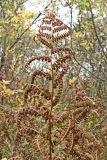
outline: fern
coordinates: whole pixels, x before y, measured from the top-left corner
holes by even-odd
[[[36,96],[40,97],[41,105],[39,108],[33,107],[24,108],[17,113],[16,124],[17,130],[14,143],[13,155],[17,155],[18,151],[20,153],[22,150],[20,145],[22,141],[21,141],[24,137],[32,143],[29,139],[29,137],[34,138],[36,137],[37,144],[35,145],[37,148],[37,154],[41,155],[40,159],[52,160],[53,158],[56,160],[69,159],[73,159],[86,160],[95,160],[95,152],[100,150],[101,145],[94,135],[89,132],[78,126],[78,123],[83,121],[88,116],[92,109],[95,109],[97,105],[96,101],[92,99],[87,97],[85,93],[81,83],[76,85],[76,95],[72,100],[72,104],[74,104],[74,110],[70,110],[70,108],[65,108],[63,112],[56,116],[54,113],[55,109],[59,102],[63,92],[63,77],[67,72],[69,63],[72,59],[72,50],[64,45],[56,47],[56,43],[61,40],[63,40],[68,37],[71,32],[71,28],[66,25],[60,20],[52,13],[46,12],[44,17],[39,28],[38,33],[35,37],[44,45],[50,50],[50,54],[47,56],[35,56],[29,59],[25,66],[26,70],[34,60],[45,62],[51,67],[49,71],[42,69],[43,70],[37,69],[32,73],[31,78],[31,84],[26,85],[24,93],[24,98],[25,104],[27,103]],[[38,76],[43,79],[45,79],[45,83],[51,83],[51,88],[46,88],[47,85],[36,84],[36,80]],[[35,127],[35,123],[38,123],[39,118],[43,123],[43,129],[39,128],[40,127]],[[59,156],[55,155],[56,151],[54,150],[60,146],[61,153],[59,153]],[[23,124],[27,117],[31,118],[27,123],[27,128]],[[53,131],[55,126],[58,129],[55,131]],[[26,154],[22,156],[26,159],[27,155]],[[20,159],[12,157],[12,160]],[[91,148],[88,146],[92,145]],[[38,136],[40,138],[38,141]]]

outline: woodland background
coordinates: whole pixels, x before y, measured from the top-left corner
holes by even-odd
[[[73,53],[73,57],[71,62],[69,66],[69,69],[64,80],[65,88],[70,85],[72,86],[79,81],[85,81],[86,87],[86,92],[89,97],[94,97],[100,99],[106,110],[107,102],[107,4],[106,0],[61,0],[45,1],[45,5],[43,0],[37,0],[33,1],[26,0],[0,0],[0,114],[0,136],[2,137],[0,140],[0,159],[5,158],[10,158],[11,156],[12,137],[14,134],[14,130],[11,125],[7,126],[6,127],[5,116],[13,117],[12,113],[19,110],[23,107],[24,103],[23,95],[24,87],[31,79],[29,77],[34,66],[32,66],[28,73],[24,68],[25,64],[30,57],[36,55],[42,55],[41,49],[46,46],[41,45],[38,41],[34,42],[33,38],[36,34],[38,29],[39,22],[44,13],[46,9],[53,11],[62,21],[70,26],[72,30],[70,37],[65,43],[72,48]],[[106,140],[103,154],[101,160],[107,160],[107,140]],[[31,3],[38,8],[36,9],[38,10],[32,11],[32,7],[27,6]],[[89,127],[95,127],[92,119],[90,119]],[[104,124],[105,126],[107,123],[107,112],[106,116]],[[72,94],[72,88],[71,86],[70,91],[68,97]],[[41,5],[42,11],[39,12],[39,8]],[[26,9],[31,7],[31,11],[28,10]],[[64,101],[64,104],[66,104],[68,100]],[[4,136],[7,139],[4,142]],[[39,104],[38,100],[36,103]],[[8,132],[2,131],[4,130]],[[27,4],[28,1],[30,2]]]

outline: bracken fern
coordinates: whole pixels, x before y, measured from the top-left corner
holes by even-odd
[[[97,160],[97,156],[99,155],[101,148],[101,144],[92,133],[86,130],[78,124],[82,123],[82,121],[86,121],[88,116],[91,112],[97,114],[96,108],[100,106],[99,102],[92,98],[87,97],[84,91],[83,87],[83,83],[76,84],[75,90],[76,94],[73,98],[72,96],[71,102],[73,107],[65,107],[61,114],[56,114],[55,110],[60,100],[61,96],[63,92],[63,79],[68,70],[69,63],[72,58],[72,50],[64,45],[60,45],[58,43],[61,39],[63,44],[65,38],[68,37],[71,32],[71,28],[66,25],[60,20],[52,13],[46,12],[44,17],[39,28],[38,33],[34,38],[34,40],[38,39],[45,46],[50,49],[50,54],[43,56],[34,56],[28,60],[25,66],[26,70],[33,61],[46,62],[50,68],[49,67],[49,71],[43,68],[42,70],[37,68],[31,75],[31,83],[25,86],[24,98],[25,104],[30,103],[32,99],[38,98],[41,102],[40,106],[34,107],[26,107],[21,110],[17,113],[16,124],[17,129],[14,142],[13,153],[13,157],[9,160],[20,160],[25,159],[34,160],[38,159],[43,160],[78,160]],[[21,146],[22,141],[25,137],[35,150],[27,152],[23,145]],[[38,84],[35,80],[39,77],[45,80],[45,85]],[[29,121],[25,122],[27,117],[29,117]],[[47,87],[48,81],[51,86]],[[42,126],[38,124],[43,122]]]

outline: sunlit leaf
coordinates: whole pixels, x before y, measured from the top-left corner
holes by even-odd
[[[72,79],[69,79],[69,85],[73,84],[77,79],[77,77],[73,77]]]

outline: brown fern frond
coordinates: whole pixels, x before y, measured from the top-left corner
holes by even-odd
[[[65,23],[62,22],[62,21],[56,18],[55,18],[53,22],[52,23],[53,28],[54,27],[60,26]]]
[[[52,14],[48,13],[48,15],[47,13],[43,19],[38,32],[37,37],[40,42],[52,49],[53,46],[52,45],[49,40],[51,40],[51,42],[56,42],[60,40],[65,38],[65,37],[69,36],[71,28],[66,25],[60,20],[56,18],[54,14]],[[57,33],[57,35],[56,36],[53,34]],[[62,34],[61,31],[64,31]],[[46,32],[47,30],[48,32],[48,33]],[[52,31],[52,33],[49,32]],[[50,26],[45,26],[48,25]]]
[[[28,114],[29,115],[33,115],[35,116],[39,115],[38,111],[36,109],[32,108],[24,108],[18,112],[18,116],[26,116]]]
[[[53,42],[56,42],[60,40],[65,38],[70,35],[70,31],[67,32],[63,34],[58,36],[54,36],[53,38]]]
[[[63,68],[63,70],[66,70],[67,68],[66,64],[62,63],[61,62],[62,59],[58,60],[52,65],[52,68],[55,70],[59,70],[57,69]]]
[[[55,18],[55,14],[51,12],[47,11],[45,13],[45,18],[44,16],[43,20],[46,19],[54,20]]]
[[[79,113],[78,114],[76,117],[76,119],[77,121],[81,119],[84,119],[87,115],[88,111],[89,113],[89,108],[86,108],[84,109]]]
[[[25,102],[27,101],[31,101],[31,103],[36,94],[41,99],[42,97],[48,100],[48,104],[52,106],[48,107],[42,107],[41,105],[40,109],[35,108],[37,109],[36,110],[31,108],[22,109],[17,115],[17,132],[15,140],[15,144],[17,145],[20,143],[21,137],[29,135],[32,136],[37,134],[42,135],[39,133],[31,128],[21,128],[23,125],[27,127],[27,124],[22,122],[24,120],[25,123],[26,118],[24,117],[29,116],[36,116],[34,117],[30,117],[31,119],[39,117],[45,119],[46,125],[47,123],[48,135],[48,139],[46,135],[46,133],[44,137],[49,141],[49,152],[47,156],[45,157],[50,157],[47,159],[53,159],[52,156],[53,149],[52,134],[52,128],[54,124],[62,123],[64,120],[64,122],[69,121],[69,124],[66,128],[67,128],[67,132],[64,132],[63,140],[66,139],[67,135],[68,135],[69,131],[73,130],[74,126],[74,121],[71,122],[71,118],[70,121],[69,120],[70,112],[68,111],[64,111],[57,120],[53,114],[52,113],[53,107],[59,102],[63,89],[63,78],[66,73],[68,69],[68,63],[71,59],[72,58],[71,53],[72,53],[71,49],[64,46],[57,47],[54,47],[54,42],[58,42],[59,40],[64,39],[70,34],[71,30],[71,28],[69,27],[60,20],[52,13],[50,13],[47,11],[45,15],[39,28],[38,34],[34,37],[34,40],[36,40],[35,37],[43,44],[48,47],[51,51],[51,52],[50,56],[35,56],[30,59],[25,66],[26,69],[29,65],[30,65],[32,61],[36,60],[49,62],[51,68],[49,73],[39,70],[34,71],[32,75],[31,84],[30,84],[25,87],[24,98]],[[45,78],[50,82],[51,80],[51,89],[45,89],[45,86],[38,85],[34,85],[34,80],[35,80],[37,76]],[[56,53],[60,53],[62,54],[57,56],[59,57],[60,56],[61,57],[55,61],[57,62],[54,62],[56,58],[54,55]],[[28,123],[29,127],[30,126],[32,124]]]
[[[86,82],[78,83],[74,84],[75,88],[75,92],[71,91],[71,96],[73,92],[75,94],[72,99],[72,104],[68,103],[64,104],[58,105],[58,102],[63,98],[61,97],[63,90],[63,76],[67,73],[69,65],[68,63],[72,58],[72,50],[66,46],[62,45],[59,47],[54,47],[61,45],[56,43],[60,40],[64,39],[71,34],[71,28],[69,27],[56,17],[54,14],[47,11],[45,15],[39,28],[38,34],[36,36],[39,41],[50,49],[50,53],[49,56],[36,56],[30,59],[25,66],[27,68],[32,61],[36,60],[49,62],[50,72],[43,71],[39,70],[35,70],[32,75],[31,84],[26,86],[24,96],[25,101],[32,101],[33,97],[35,100],[35,96],[38,95],[38,99],[42,102],[46,102],[43,98],[50,101],[43,105],[46,107],[36,107],[36,110],[31,108],[22,109],[22,110],[18,112],[17,117],[17,133],[15,139],[15,143],[17,147],[22,137],[33,136],[38,135],[43,138],[40,142],[38,146],[43,146],[43,152],[41,152],[47,156],[40,159],[44,159],[51,160],[57,157],[53,157],[53,153],[56,148],[57,147],[53,145],[59,145],[60,149],[62,154],[60,158],[62,160],[63,158],[68,159],[72,159],[70,158],[81,160],[95,160],[97,156],[93,155],[97,152],[95,151],[100,151],[101,146],[101,142],[97,140],[94,134],[89,134],[91,133],[86,131],[90,129],[88,127],[85,129],[87,122],[85,122],[85,118],[87,118],[90,112],[94,114],[98,115],[96,111],[97,105],[99,106],[99,103],[95,101],[95,99],[87,97],[83,87]],[[29,128],[23,128],[21,127],[35,125],[35,118],[37,123],[36,129],[39,127],[37,117],[41,119],[43,118],[42,128],[41,129],[43,133],[34,130],[33,127]],[[34,85],[34,81],[38,76],[42,78],[46,78],[47,81],[44,81],[42,85]],[[55,115],[61,111],[58,107],[60,106],[65,107],[62,105],[66,105],[65,110],[56,116]],[[46,142],[45,146],[49,146],[48,151],[47,148],[44,148],[44,144],[43,144],[46,139],[49,143]],[[45,89],[44,83],[48,81],[48,88],[49,89]],[[104,128],[102,131],[105,136],[107,129]],[[37,84],[42,82],[37,79]],[[24,122],[29,119],[28,123]],[[40,151],[42,151],[40,147],[38,147]],[[71,157],[75,154],[75,158]],[[45,121],[45,127],[43,125]],[[91,118],[92,114],[89,115]],[[78,124],[79,120],[81,122]],[[55,131],[53,130],[55,126]],[[68,91],[68,87],[67,90],[65,93]],[[31,120],[33,121],[31,124]],[[40,135],[43,134],[44,136]],[[44,153],[48,152],[47,154]]]
[[[70,54],[72,53],[72,50],[70,48],[63,46],[59,46],[61,47],[53,47],[52,51],[52,55],[53,54],[60,52],[64,52]]]
[[[41,37],[45,37],[47,39],[52,39],[53,36],[50,34],[41,32],[40,30],[39,32],[39,34]]]
[[[63,112],[62,111],[61,115],[59,115],[56,121],[56,123],[60,123],[64,121],[65,119],[69,117],[70,111],[69,113],[68,109],[65,108]]]
[[[34,136],[40,133],[37,132],[37,131],[32,128],[22,128],[18,130],[15,137],[15,146],[17,146],[20,142],[21,138],[24,136]]]
[[[41,25],[41,29],[40,27],[41,31],[42,31],[46,30],[51,31],[52,28],[49,26],[43,25],[45,26]]]
[[[52,65],[54,69],[55,68],[58,66],[58,67],[64,63],[69,60],[70,62],[71,58],[71,55],[68,55],[64,56],[60,58]]]
[[[66,61],[71,59],[70,55],[67,55],[67,56],[60,58],[52,65],[53,69],[57,71],[57,70],[62,68],[62,72],[61,70],[56,76],[54,81],[54,85],[55,89],[56,87],[59,83],[61,83],[62,80],[64,76],[64,73],[65,75],[68,69],[68,67],[65,63],[64,65],[64,62],[68,62]]]
[[[101,147],[101,142],[98,140],[97,139],[95,136],[96,135],[94,135],[90,132],[84,132],[83,135],[83,137],[87,139],[91,142],[93,142],[93,144],[95,148],[100,149]]]
[[[63,83],[62,80],[58,87],[58,91],[57,94],[53,99],[53,106],[55,106],[58,102],[60,99],[62,93],[63,87]]]
[[[31,83],[33,84],[34,82],[34,78],[35,80],[36,76],[44,77],[49,80],[53,79],[52,78],[50,73],[39,70],[35,71],[34,71],[32,75],[32,79]]]
[[[55,89],[61,82],[62,84],[62,80],[65,73],[66,74],[68,67],[67,69],[67,65],[65,69],[64,67],[63,70],[59,73],[57,75],[55,79],[53,84],[54,86]]]
[[[48,89],[45,89],[45,88],[38,85],[39,86],[36,86],[32,84],[28,85],[27,86],[24,93],[24,97],[25,103],[28,98],[28,95],[31,94],[35,94],[43,96],[45,99],[50,100],[51,98],[51,94]]]
[[[94,160],[94,158],[92,154],[84,152],[79,145],[75,145],[73,149],[76,155],[82,159],[83,160]]]
[[[20,128],[21,127],[21,123],[23,118],[28,115],[35,116],[39,115],[38,111],[32,108],[23,108],[22,110],[18,112],[17,116],[16,123],[17,128]]]
[[[87,147],[86,150],[89,149],[90,148],[90,149],[90,151],[94,149],[95,151],[95,149],[100,150],[102,146],[100,141],[97,140],[93,134],[86,131],[82,131],[81,129],[77,128],[75,128],[73,132],[74,136],[74,143],[77,145],[78,144],[83,148],[82,146],[84,142],[84,145],[85,143]],[[90,143],[91,145],[91,149],[90,147]],[[84,152],[85,152],[85,148],[84,148]],[[88,141],[88,145],[87,143]]]
[[[20,136],[29,135],[37,135],[39,133],[37,131],[32,128],[22,128],[18,131],[17,135],[22,135]]]
[[[93,150],[94,150],[98,149],[97,150],[101,149],[101,143],[96,139],[94,135],[89,133],[89,132],[82,130],[82,128],[80,128],[76,127],[76,122],[73,128],[74,129],[69,130],[69,132],[65,138],[64,139],[65,143],[66,141],[65,146],[66,146],[64,150],[64,152],[68,153],[66,154],[72,154],[74,153],[74,155],[78,155],[76,156],[82,159],[85,159],[86,160],[92,156],[93,158],[94,153],[93,155]],[[64,133],[63,130],[61,134],[59,137],[63,137]],[[92,144],[91,146],[90,148],[90,144]],[[63,129],[66,130],[66,128]],[[89,152],[89,153],[87,152],[88,150]],[[70,147],[71,145],[71,149]]]
[[[51,20],[47,20],[44,18],[42,22],[43,25],[43,23],[47,25],[47,24],[50,25],[51,24]]]
[[[59,26],[53,29],[53,33],[59,32],[63,30],[67,30],[68,28],[68,26],[64,24],[65,25]]]
[[[51,60],[49,56],[33,56],[33,57],[29,59],[27,63],[25,64],[25,68],[29,68],[28,67],[32,61],[33,62],[35,60],[43,61],[50,62],[51,62]]]
[[[76,108],[87,107],[87,103],[85,103],[85,102],[81,100],[80,102],[79,100],[75,102],[75,106]],[[76,96],[76,98],[77,98],[77,97]]]
[[[17,128],[21,128],[21,123],[23,119],[24,121],[24,117],[31,115],[29,116],[35,116],[36,118],[40,116],[41,116],[46,120],[47,120],[49,112],[49,110],[45,107],[41,107],[37,109],[26,107],[28,108],[24,108],[17,113],[17,115],[16,124]]]
[[[86,158],[86,160],[94,160],[95,159],[93,155],[89,153],[84,153],[84,155]]]
[[[71,118],[70,118],[68,127],[67,127],[66,131],[61,139],[61,141],[65,139],[71,130],[72,131],[75,127],[75,119]],[[66,118],[67,118],[67,117],[66,116]],[[73,142],[73,139],[72,140]],[[73,145],[73,144],[72,143],[72,145]]]
[[[51,49],[52,47],[52,43],[48,42],[46,39],[42,38],[43,37],[39,34],[37,34],[37,37],[40,42],[45,45]],[[35,38],[34,39],[35,41]]]
[[[80,108],[76,108],[74,112],[74,115],[77,115],[84,110],[84,107],[78,107]]]

